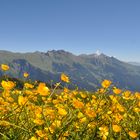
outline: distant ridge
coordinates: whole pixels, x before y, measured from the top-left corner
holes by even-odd
[[[140,62],[128,62],[129,64],[137,66],[140,66]]]
[[[9,64],[11,68],[8,74],[16,78],[23,78],[23,76],[22,76],[25,71],[29,72],[31,80],[38,80],[46,82],[50,82],[52,79],[54,83],[60,81],[60,74],[63,72],[69,75],[73,84],[77,85],[80,89],[93,90],[95,90],[99,85],[100,87],[100,82],[104,79],[108,79],[112,80],[115,84],[121,88],[124,88],[132,90],[136,90],[140,91],[140,67],[124,62],[121,61],[113,57],[110,57],[102,53],[93,53],[88,55],[86,54],[79,55],[75,55],[69,52],[62,50],[54,50],[46,52],[42,52],[36,51],[37,52],[20,53],[16,52],[16,53],[8,51],[1,50],[0,53],[0,63],[4,63]],[[0,75],[3,75],[2,71],[0,71]]]

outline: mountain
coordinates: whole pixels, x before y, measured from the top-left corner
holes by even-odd
[[[140,62],[128,62],[129,64],[137,66],[140,66]]]
[[[103,54],[92,54],[88,55],[84,54],[80,55],[75,55],[71,53],[61,50],[55,51],[57,50],[51,50],[53,51],[44,52],[22,53],[17,53],[5,51],[0,51],[0,64],[4,63],[9,64],[11,68],[8,74],[13,77],[18,78],[23,78],[23,74],[25,71],[29,73],[32,80],[38,80],[46,82],[52,82],[52,79],[54,83],[60,81],[60,74],[63,72],[69,75],[70,78],[73,84],[71,87],[75,85],[76,85],[81,89],[93,90],[100,86],[100,82],[104,79],[109,79],[113,81],[113,83],[121,88],[124,88],[129,89],[135,91],[140,91],[140,67],[136,66],[120,61],[116,58],[107,56]],[[3,75],[2,71],[0,71],[0,75]]]

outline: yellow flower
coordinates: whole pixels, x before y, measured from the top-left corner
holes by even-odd
[[[138,107],[140,107],[140,100],[138,103]]]
[[[133,131],[129,131],[129,133],[128,133],[130,137],[135,138],[137,138],[138,134],[137,133]]]
[[[120,89],[115,87],[113,90],[113,91],[115,94],[119,94],[123,91]]]
[[[69,131],[67,131],[62,135],[66,137],[69,136]]]
[[[67,111],[66,110],[62,108],[58,108],[58,113],[63,116],[67,115]]]
[[[42,138],[45,137],[45,133],[41,130],[37,130],[36,133],[38,136]]]
[[[14,103],[14,99],[11,97],[7,97],[7,100],[12,103],[13,101]]]
[[[23,76],[26,78],[30,75],[26,72],[24,72]]]
[[[37,138],[33,136],[33,137],[30,138],[30,140],[37,140]]]
[[[53,134],[55,132],[55,128],[52,124],[48,129],[51,134]],[[47,131],[47,127],[45,130]]]
[[[34,93],[30,90],[25,90],[24,93],[28,95],[33,95]],[[34,98],[30,96],[31,100],[32,99]]]
[[[80,124],[78,122],[74,122],[74,124],[73,124],[77,130],[78,129],[80,128]]]
[[[44,124],[44,120],[43,120],[36,118],[33,122],[38,125],[43,125]]]
[[[84,117],[79,120],[81,124],[82,123],[83,123],[87,121],[87,119],[88,118]]]
[[[138,92],[136,92],[135,95],[135,97],[139,99],[140,101],[140,93]]]
[[[6,90],[11,90],[13,87],[14,89],[15,83],[11,81],[4,81],[4,79],[1,83],[2,87]]]
[[[108,111],[107,114],[110,114],[108,115],[112,114],[112,111]]]
[[[122,105],[118,104],[117,103],[117,107],[116,105],[117,109],[121,112],[124,112],[125,110],[125,109]]]
[[[21,105],[25,105],[26,101],[27,103],[27,98],[20,95],[18,98],[18,104]]]
[[[38,85],[37,92],[41,94],[39,95],[45,96],[49,95],[49,88],[44,84],[46,83],[41,83]]]
[[[116,121],[116,122],[120,122],[123,118],[123,116],[118,113],[116,114],[113,115],[113,116]]]
[[[84,107],[84,103],[80,101],[76,100],[73,101],[73,106],[76,108],[83,108]]]
[[[116,133],[121,131],[121,127],[117,125],[113,125],[112,127],[114,132],[116,132]]]
[[[67,93],[70,91],[68,88],[64,87],[64,92]]]
[[[86,109],[86,115],[91,118],[93,117],[94,119],[96,116],[96,114],[94,110],[92,109]]]
[[[60,120],[56,120],[52,123],[52,127],[53,125],[56,129],[56,127],[60,127],[61,125],[61,121]]]
[[[140,112],[140,108],[136,107],[132,110],[137,113]]]
[[[78,112],[78,113],[77,117],[80,118],[84,117],[84,116],[82,112]]]
[[[94,95],[92,95],[92,99],[96,99],[97,97]]]
[[[24,85],[25,88],[33,88],[34,86],[32,84],[26,83]]]
[[[40,117],[41,114],[43,110],[42,111],[42,107],[38,106],[36,108],[35,106],[35,111],[36,117]]]
[[[123,98],[127,100],[129,100],[131,96],[131,92],[127,90],[127,92],[126,90],[123,94]]]
[[[53,99],[52,103],[55,105],[59,103],[60,101],[56,99]]]
[[[5,64],[1,64],[1,68],[4,72],[5,71],[9,70],[9,66]]]
[[[99,105],[102,106],[106,103],[106,100],[102,99],[104,100],[97,100],[99,101]]]
[[[117,96],[111,95],[109,95],[109,96],[113,103],[118,103]]]
[[[100,136],[101,135],[103,140],[106,140],[109,133],[108,131],[109,131],[108,127],[107,126],[103,126],[99,128],[100,132]]]
[[[95,126],[98,124],[95,122],[90,122],[89,124],[88,122],[88,127],[92,129],[96,127]]]
[[[102,87],[107,88],[111,85],[112,82],[109,80],[105,80],[101,83]]]
[[[70,83],[69,78],[66,74],[62,73],[61,76],[61,80],[67,83],[69,83],[69,81]]]
[[[103,94],[107,91],[103,88],[99,88],[101,89],[98,89],[98,93]]]
[[[80,92],[81,97],[85,99],[87,96],[86,94],[81,92],[81,94]]]

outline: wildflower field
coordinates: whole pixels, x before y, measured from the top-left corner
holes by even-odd
[[[17,89],[14,81],[7,80],[3,80],[0,85],[0,140],[128,140],[135,139],[139,140],[140,136],[140,92],[133,92],[126,90],[122,90],[114,86],[112,82],[108,80],[104,80],[101,84],[101,87],[97,91],[92,93],[87,91],[70,90],[65,86],[58,95],[57,90],[61,86],[61,82],[65,82],[66,84],[70,84],[70,79],[66,74],[62,73],[60,76],[60,82],[55,84],[55,86],[53,89],[49,89],[45,83],[40,83],[36,82],[32,83],[28,82],[25,80],[23,89]],[[2,64],[1,68],[4,72],[10,69],[8,65]],[[29,75],[26,71],[23,75],[27,80]]]

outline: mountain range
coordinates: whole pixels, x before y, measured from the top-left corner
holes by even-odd
[[[137,66],[140,66],[140,63],[138,62],[128,62],[129,64]]]
[[[1,50],[0,53],[0,64],[5,63],[3,64],[8,64],[10,67],[10,71],[6,73],[13,77],[22,79],[23,77],[23,73],[27,71],[30,75],[31,80],[37,80],[50,83],[51,82],[55,83],[60,81],[60,74],[63,72],[69,75],[70,79],[72,83],[69,87],[73,87],[77,86],[81,89],[92,90],[94,90],[99,87],[102,80],[104,79],[108,79],[113,81],[113,82],[116,86],[134,91],[140,91],[140,66],[131,65],[131,64],[121,61],[113,57],[110,57],[104,54],[92,54],[88,55],[84,54],[79,55],[75,55],[69,52],[62,50],[54,50],[46,52],[38,52],[38,51],[30,53],[17,53],[6,51]],[[3,73],[0,69],[0,75],[3,75]]]

